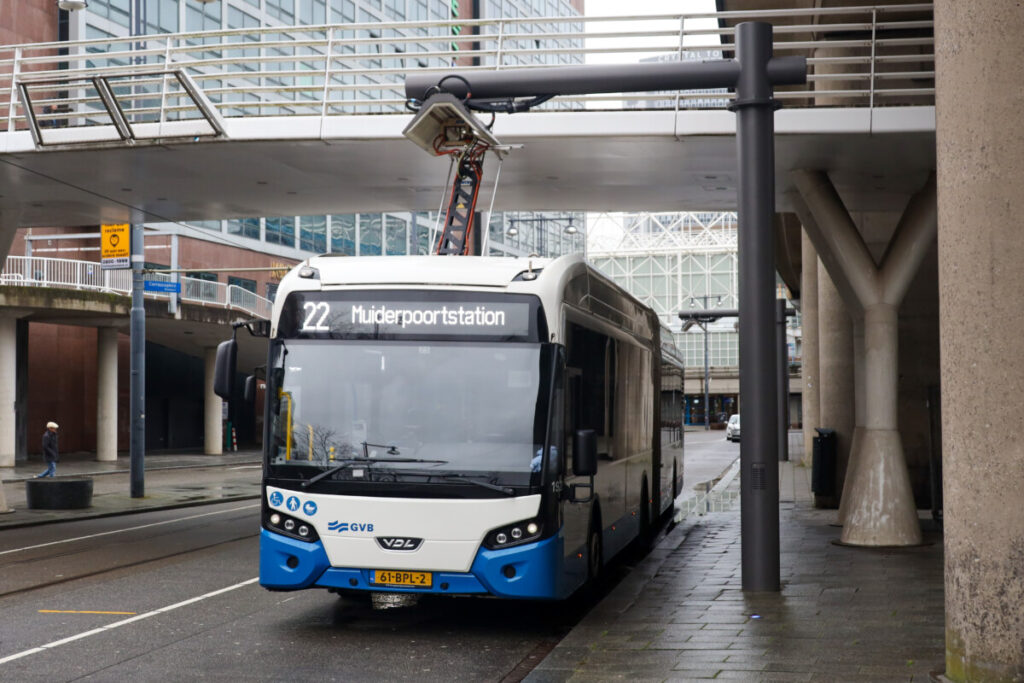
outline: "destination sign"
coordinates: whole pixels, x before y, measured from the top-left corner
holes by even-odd
[[[406,297],[381,299],[381,292],[369,292],[362,296],[355,292],[303,293],[290,294],[281,314],[278,336],[306,338],[411,338],[436,337],[536,340],[536,310],[540,306],[534,297],[516,296],[497,300],[492,296],[485,300],[474,296],[451,298],[449,292],[433,298],[421,293]]]

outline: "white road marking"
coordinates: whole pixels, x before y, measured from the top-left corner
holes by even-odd
[[[259,504],[253,504],[227,510],[223,510],[188,516],[176,519],[142,525],[66,539],[8,550],[0,551],[0,556],[30,550],[99,537],[175,523],[216,515],[225,514],[259,507]]]
[[[189,605],[254,583],[258,581],[258,577],[230,586],[220,589],[168,606],[119,621],[72,636],[20,652],[0,659],[0,665],[34,654],[48,650],[98,634],[102,633],[154,616],[172,611]]]

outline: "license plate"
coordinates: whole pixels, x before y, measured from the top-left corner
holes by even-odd
[[[416,572],[385,570],[374,570],[374,582],[377,584],[382,584],[394,586],[414,587],[429,588],[432,584],[432,574],[429,572]]]

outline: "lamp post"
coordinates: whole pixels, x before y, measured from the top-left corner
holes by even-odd
[[[679,317],[685,321],[682,330],[687,331],[694,325],[698,325],[703,330],[704,336],[704,416],[705,430],[710,430],[710,394],[709,390],[710,374],[708,324],[724,317],[732,317],[722,313],[731,313],[738,316],[738,311],[719,309],[710,311],[706,310],[710,295],[704,295],[691,297],[691,302],[695,307],[699,299],[704,309],[680,313]],[[715,296],[717,305],[721,303],[721,295]]]

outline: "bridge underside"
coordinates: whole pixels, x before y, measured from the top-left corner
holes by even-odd
[[[0,214],[4,231],[17,226],[92,225],[105,222],[205,220],[238,217],[419,210],[437,210],[449,170],[448,159],[431,157],[400,135],[409,117],[404,115],[227,120],[227,139],[216,141],[149,140],[130,146],[101,140],[111,131],[93,127],[61,131],[69,143],[37,150],[28,132],[0,133]],[[503,163],[495,210],[560,210],[621,211],[734,210],[736,199],[734,114],[720,111],[686,112],[558,112],[499,117],[493,131],[504,144],[522,144]],[[776,113],[777,203],[780,210],[788,209],[789,170],[800,168],[827,169],[851,211],[898,210],[934,167],[934,107],[785,110]],[[480,205],[490,204],[498,163],[492,154],[487,159]]]

